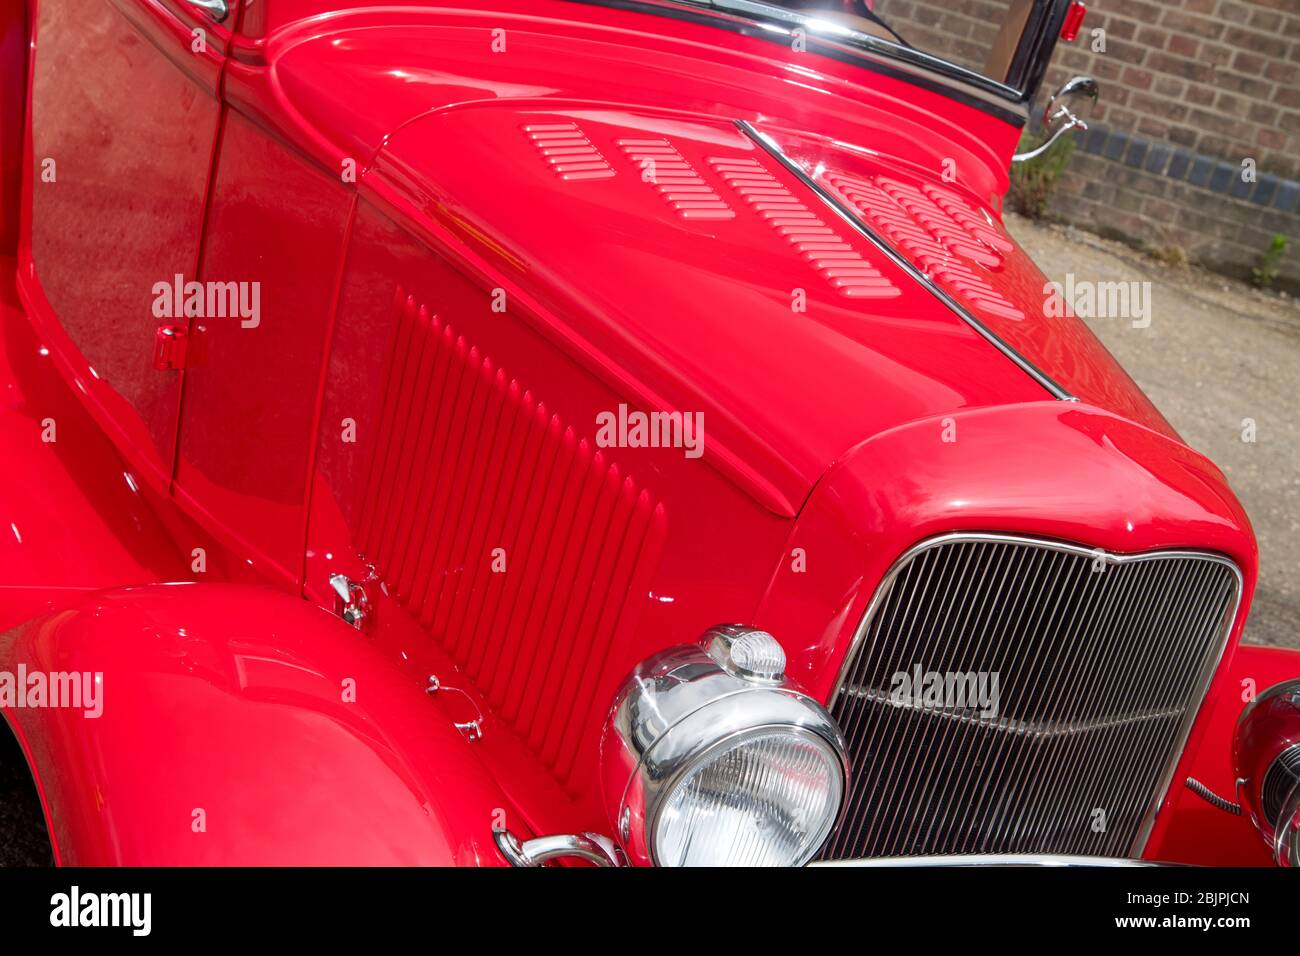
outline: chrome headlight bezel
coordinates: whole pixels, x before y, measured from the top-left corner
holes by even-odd
[[[661,815],[675,789],[694,771],[707,766],[718,751],[737,747],[767,735],[786,736],[817,747],[838,772],[838,806],[799,864],[814,856],[838,820],[849,785],[848,750],[836,724],[825,708],[781,675],[741,676],[741,669],[731,666],[726,652],[732,640],[746,630],[733,625],[709,631],[700,645],[682,645],[660,652],[640,664],[621,686],[605,724],[601,745],[601,772],[603,795],[616,834],[632,862],[659,865],[655,842]]]
[[[1300,866],[1300,678],[1277,683],[1255,696],[1239,716],[1233,739],[1233,760],[1237,778],[1237,790],[1243,809],[1259,831],[1280,866]],[[1271,799],[1265,795],[1271,790]]]

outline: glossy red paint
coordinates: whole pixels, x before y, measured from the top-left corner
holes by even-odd
[[[201,342],[203,359],[186,370],[175,476],[176,495],[208,515],[207,521],[225,529],[285,581],[296,582],[301,574],[306,518],[306,486],[321,370],[353,197],[341,186],[262,133],[239,114],[231,114],[224,124],[198,276],[202,282],[239,282],[240,314],[191,319],[191,338]],[[273,412],[265,405],[271,388],[278,395]]]
[[[33,30],[43,57],[34,64],[30,114],[46,118],[31,126],[30,204],[33,227],[24,238],[30,251],[19,258],[33,280],[22,285],[28,306],[53,350],[85,391],[102,423],[113,432],[146,478],[158,485],[171,476],[181,372],[156,372],[138,343],[152,345],[157,319],[151,309],[154,284],[178,274],[194,275],[210,164],[219,114],[216,86],[220,59],[214,49],[203,55],[189,54],[189,35],[161,4],[126,0],[116,5],[90,0],[38,5]],[[87,84],[84,64],[96,64],[97,84]],[[104,316],[121,316],[119,323],[105,323]]]
[[[490,842],[493,814],[504,809],[517,832],[531,832],[525,816],[496,787],[452,722],[466,718],[458,698],[423,694],[428,673],[450,674],[450,664],[406,669],[335,618],[290,595],[252,586],[176,584],[112,591],[122,583],[255,580],[242,561],[165,499],[152,498],[61,378],[8,283],[0,291],[0,449],[22,468],[6,468],[0,491],[0,671],[102,671],[104,715],[89,719],[79,710],[0,710],[26,752],[46,813],[57,861],[63,864],[308,863],[497,865],[503,861]],[[206,811],[207,833],[192,830],[196,808]],[[195,573],[195,547],[204,549],[204,571]],[[357,690],[354,704],[344,699],[349,686]]]
[[[23,144],[25,124],[28,31],[25,6],[20,3],[11,3],[0,12],[0,91],[0,164],[0,255],[13,256],[17,246],[20,223],[20,202],[24,151]]]
[[[1038,535],[1126,553],[1186,547],[1228,554],[1245,573],[1245,598],[1236,618],[1234,640],[1247,615],[1258,557],[1247,517],[1210,461],[1178,441],[1107,412],[1081,404],[1049,401],[975,411],[915,422],[867,440],[842,459],[820,483],[794,526],[785,550],[800,547],[829,567],[819,575],[795,573],[788,562],[777,572],[756,621],[787,642],[790,672],[820,698],[828,695],[848,645],[848,638],[883,573],[912,543],[948,531],[974,529]],[[958,440],[943,441],[944,431]]]
[[[1231,815],[1211,806],[1182,785],[1187,776],[1194,777],[1227,799],[1237,800],[1232,758],[1234,732],[1240,715],[1252,695],[1297,675],[1296,652],[1285,649],[1242,645],[1226,660],[1209,693],[1205,707],[1173,778],[1174,782],[1144,853],[1146,859],[1215,866],[1272,866],[1273,858],[1257,830],[1246,817]]]
[[[637,661],[723,621],[755,622],[779,635],[796,677],[824,701],[876,582],[909,545],[945,530],[1009,531],[1124,551],[1194,547],[1232,556],[1247,584],[1227,655],[1146,851],[1205,863],[1237,853],[1186,836],[1185,770],[1224,790],[1216,762],[1240,666],[1295,677],[1297,656],[1237,649],[1258,562],[1249,523],[1220,472],[1178,438],[1080,321],[1043,314],[1044,277],[1000,229],[998,209],[1023,107],[983,110],[934,88],[699,23],[558,0],[500,0],[491,11],[413,2],[350,11],[343,0],[265,0],[189,56],[195,12],[172,0],[36,4],[23,228],[15,264],[22,309],[6,290],[2,450],[21,463],[0,494],[22,536],[0,542],[4,595],[0,663],[102,669],[112,706],[98,722],[52,711],[14,717],[40,783],[62,862],[500,862],[489,836],[495,807],[522,833],[605,828],[595,780],[600,719],[620,679]],[[881,192],[962,266],[939,280],[1082,402],[1059,403],[737,131],[736,119],[755,123],[884,232]],[[194,316],[187,330],[203,356],[176,373],[151,369],[153,284],[174,277],[262,284],[259,323]],[[708,437],[698,459],[677,448],[600,448],[596,416],[617,408],[703,412]],[[339,571],[368,584],[375,605],[364,638],[311,606],[335,606],[327,579]],[[103,83],[58,66],[74,56],[104,65]],[[185,580],[258,582],[108,591],[98,589]],[[40,444],[40,423],[51,414],[74,440]],[[483,717],[486,735],[470,745],[452,724]],[[46,153],[59,156],[57,184],[39,178]],[[492,29],[506,30],[509,57],[491,53]],[[208,809],[208,834],[188,829],[197,806]],[[340,683],[357,678],[357,704],[341,703]],[[214,728],[197,751],[186,727]],[[1242,834],[1216,821],[1224,846]],[[919,266],[934,249],[903,248]],[[430,674],[450,691],[424,695]]]
[[[0,470],[0,633],[8,630],[91,589],[185,577],[189,563],[148,500],[135,474],[57,374],[48,347],[37,337],[19,302],[12,282],[14,259],[3,258],[4,280],[0,287],[0,447],[13,466]]]
[[[936,169],[945,157],[954,159],[974,192],[991,200],[1005,192],[1009,158],[1018,139],[1018,113],[1014,107],[992,106],[1001,117],[956,102],[944,93],[886,72],[871,72],[830,58],[802,56],[778,40],[721,31],[710,25],[587,4],[576,7],[561,0],[502,0],[489,10],[405,0],[378,12],[336,0],[280,0],[251,11],[231,50],[231,97],[236,98],[244,64],[270,63],[285,103],[255,107],[277,114],[315,148],[363,158],[372,157],[386,135],[419,114],[457,105],[491,103],[502,99],[631,103],[729,118],[758,112],[778,123],[815,130],[848,142],[861,142],[882,125],[896,132],[906,154]],[[493,29],[506,31],[508,56],[493,55],[491,46]]]
[[[964,189],[945,183],[942,171],[888,161],[883,157],[847,149],[819,137],[765,130],[796,161],[819,172],[816,178],[878,234],[885,237],[1011,347],[1074,396],[1176,438],[1176,433],[1088,328],[1062,304],[1060,289],[1054,286],[976,198]]]
[[[93,674],[100,695],[91,707],[6,710],[40,782],[57,860],[68,865],[210,864],[296,865],[504,865],[491,836],[491,821],[508,803],[437,702],[338,619],[293,597],[239,585],[177,585],[95,593],[26,626],[4,649],[4,669]]]
[[[528,296],[557,333],[587,352],[601,371],[618,369],[617,389],[638,406],[702,410],[709,430],[703,458],[777,514],[793,515],[827,465],[858,440],[906,421],[959,408],[1038,398],[1043,392],[966,326],[888,263],[864,253],[898,293],[886,301],[851,299],[762,218],[758,210],[711,169],[711,163],[754,157],[755,147],[732,125],[716,121],[598,109],[519,110],[499,106],[489,109],[459,109],[415,121],[390,137],[367,182],[414,207],[478,252]],[[688,219],[675,214],[619,144],[667,134],[684,159],[709,182],[735,219]],[[557,174],[527,137],[526,128],[573,122],[617,173],[613,178],[574,181]],[[632,269],[634,261],[666,263],[674,250],[689,250],[670,282],[660,269]],[[453,154],[433,147],[445,140],[463,143]],[[809,369],[818,369],[817,387],[808,387]],[[556,248],[557,231],[568,241]]]

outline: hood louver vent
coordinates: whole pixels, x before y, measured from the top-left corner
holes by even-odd
[[[665,511],[648,489],[611,461],[531,391],[446,322],[398,291],[396,327],[382,404],[381,430],[368,473],[356,540],[392,595],[448,652],[481,692],[497,717],[507,720],[561,782],[569,784],[582,737],[597,728],[606,702],[597,687],[617,638],[632,622],[664,534]]]

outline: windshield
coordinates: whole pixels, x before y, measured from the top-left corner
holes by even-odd
[[[780,24],[790,31],[801,30],[811,50],[826,42],[903,61],[971,83],[1014,100],[1026,100],[1043,73],[1055,33],[1059,29],[1069,0],[967,0],[957,3],[928,0],[684,0],[696,5],[757,21]]]

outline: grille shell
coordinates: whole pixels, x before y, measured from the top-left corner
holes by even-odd
[[[822,850],[821,859],[979,853],[1045,853],[1119,857],[1139,853],[1205,691],[1222,654],[1240,601],[1243,579],[1233,562],[1216,554],[1188,551],[1119,555],[1071,544],[1009,535],[973,533],[944,535],[914,546],[882,580],[853,641],[829,705],[848,742],[854,777],[842,819]],[[924,672],[997,674],[1000,700],[996,718],[982,719],[970,709],[891,702],[895,673],[912,673],[918,664]]]

